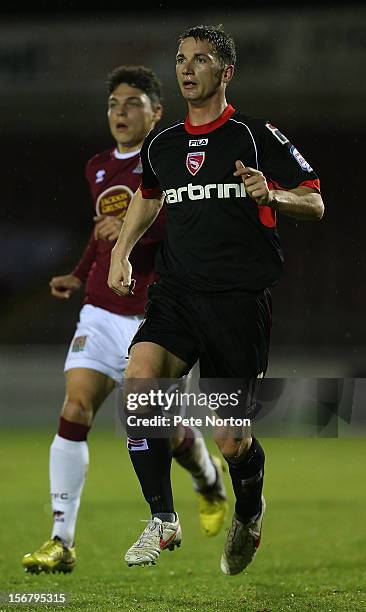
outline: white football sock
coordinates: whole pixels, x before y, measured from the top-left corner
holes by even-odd
[[[61,437],[56,434],[50,449],[50,457],[49,468],[51,491],[51,498],[52,508],[54,515],[54,524],[51,537],[57,536],[69,547],[73,544],[78,510],[80,503],[80,499],[87,473],[89,461],[89,455],[87,441],[71,441]]]

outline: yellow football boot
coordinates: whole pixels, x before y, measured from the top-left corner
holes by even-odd
[[[225,467],[223,460],[213,455],[211,459],[215,467],[217,475],[217,479],[215,485],[206,491],[197,491],[198,498],[199,514],[200,522],[203,533],[207,536],[211,537],[217,535],[220,531],[223,525],[228,508],[228,504],[225,487],[223,480],[223,474]]]
[[[37,550],[33,553],[29,553],[24,556],[22,560],[22,564],[26,572],[38,574],[42,572],[48,573],[51,572],[58,572],[69,573],[74,569],[76,562],[76,558],[75,547],[66,547],[59,538],[56,537],[46,542]]]

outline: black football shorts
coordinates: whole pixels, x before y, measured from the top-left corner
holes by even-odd
[[[160,281],[151,286],[148,291],[148,300],[145,312],[146,316],[140,325],[131,343],[130,347],[139,342],[153,342],[163,347],[186,363],[188,372],[197,360],[199,360],[201,378],[256,378],[267,370],[271,321],[271,297],[268,289],[256,294],[239,292],[225,293],[204,293],[178,292],[175,288]]]

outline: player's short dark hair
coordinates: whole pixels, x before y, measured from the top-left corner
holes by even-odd
[[[234,39],[228,34],[224,32],[221,24],[217,26],[209,26],[201,25],[189,28],[179,36],[178,42],[179,44],[188,37],[192,37],[198,40],[207,40],[213,46],[220,61],[224,65],[230,64],[235,65],[236,61],[236,52]]]
[[[149,98],[152,104],[152,105],[161,104],[163,100],[162,85],[155,73],[150,69],[144,66],[125,66],[121,65],[113,69],[107,77],[107,84],[109,96],[121,83],[126,83],[132,87],[135,87],[142,90]]]

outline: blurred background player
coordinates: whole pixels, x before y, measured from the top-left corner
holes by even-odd
[[[85,284],[85,297],[78,324],[67,355],[64,369],[66,374],[66,392],[57,433],[51,445],[49,470],[54,523],[51,538],[37,550],[24,556],[22,562],[25,569],[31,572],[72,571],[76,561],[74,538],[77,516],[89,462],[87,436],[97,411],[114,387],[121,384],[127,361],[128,347],[142,319],[147,296],[147,286],[155,280],[154,259],[164,233],[164,212],[162,211],[148,231],[137,244],[131,257],[133,263],[136,282],[133,295],[126,297],[117,296],[107,285],[111,250],[119,234],[130,200],[140,184],[142,168],[140,158],[140,151],[144,138],[160,119],[163,111],[161,83],[151,70],[142,66],[118,66],[108,76],[108,116],[110,131],[116,143],[115,147],[94,156],[86,163],[86,175],[95,208],[95,226],[82,258],[70,274],[53,277],[50,283],[52,296],[67,300]],[[227,506],[220,461],[216,457],[211,458],[202,437],[190,428],[181,428],[172,442],[173,453],[179,464],[190,471],[198,496],[201,527],[206,535],[216,535],[222,526]]]

